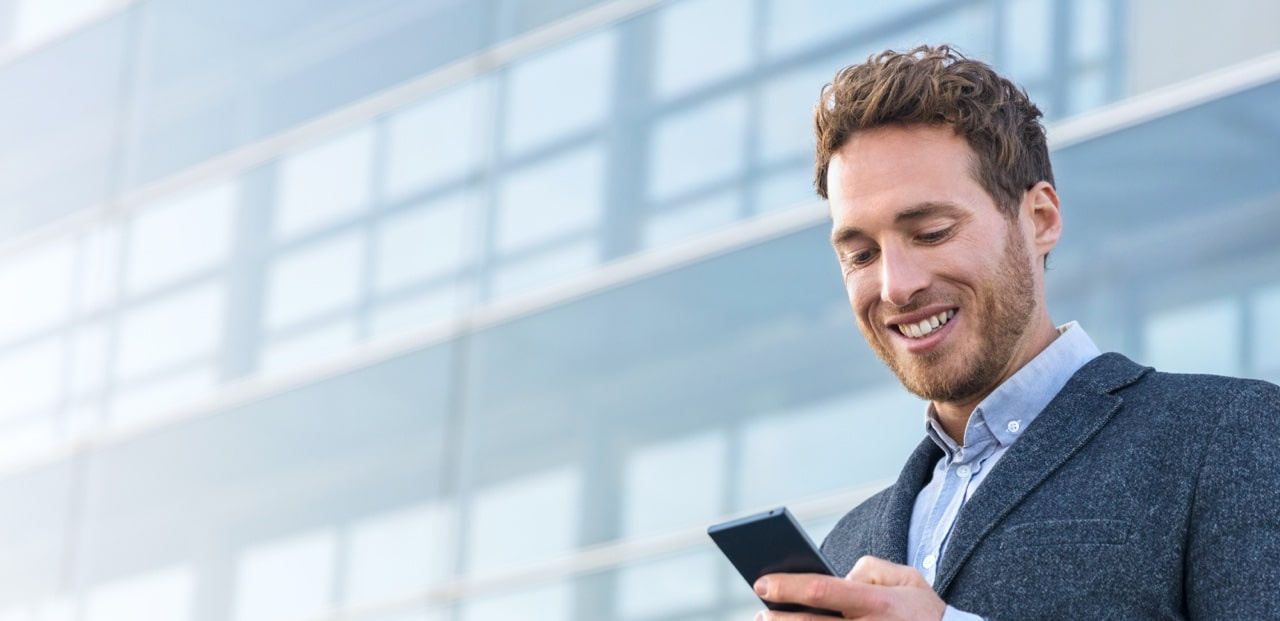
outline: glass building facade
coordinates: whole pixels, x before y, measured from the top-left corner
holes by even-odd
[[[827,241],[826,206],[813,198],[810,108],[835,69],[887,48],[947,42],[996,66],[1027,89],[1047,113],[1067,231],[1047,278],[1054,318],[1080,321],[1100,345],[1164,369],[1280,378],[1280,245],[1280,112],[1280,60],[1253,50],[1175,84],[1153,84],[1149,7],[1136,0],[915,0],[893,3],[816,0],[409,1],[8,0],[0,15],[0,345],[0,621],[527,620],[714,621],[751,618],[757,603],[702,533],[711,521],[789,503],[819,538],[841,513],[888,482],[922,435],[923,404],[906,393],[860,340]],[[1181,7],[1186,24],[1206,9]]]

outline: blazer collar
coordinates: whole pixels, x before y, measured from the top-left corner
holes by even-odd
[[[943,451],[927,436],[912,453],[894,485],[890,488],[888,499],[882,506],[878,528],[874,529],[873,539],[868,554],[899,564],[906,564],[909,530],[916,497],[927,482],[931,472],[939,459],[943,456]]]
[[[991,533],[1001,520],[1098,433],[1101,429],[1122,406],[1122,399],[1112,393],[1136,382],[1151,369],[1137,364],[1120,354],[1108,353],[1097,357],[1079,370],[1026,430],[1021,438],[1010,447],[958,515],[933,587],[943,595],[961,568],[968,561],[977,545]],[[894,494],[910,495],[901,505],[892,508],[909,523],[915,495],[923,486],[923,478],[910,494],[904,490],[895,490]],[[905,554],[905,535],[898,556]]]

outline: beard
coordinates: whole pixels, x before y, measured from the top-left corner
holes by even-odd
[[[890,368],[907,390],[926,400],[936,402],[961,402],[991,390],[1001,381],[1004,371],[1017,350],[1020,341],[1029,328],[1036,305],[1034,276],[1026,246],[1018,227],[1010,223],[1003,255],[997,269],[977,286],[979,296],[974,307],[961,307],[965,329],[979,330],[975,351],[957,352],[956,347],[964,347],[967,343],[955,341],[917,355],[897,353],[890,345],[888,338],[876,338],[864,328],[864,335],[882,361]],[[910,312],[938,301],[926,297],[905,307],[895,308],[896,312]],[[896,330],[879,323],[887,330]]]

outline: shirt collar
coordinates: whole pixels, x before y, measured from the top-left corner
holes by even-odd
[[[966,426],[964,447],[958,446],[941,428],[932,404],[928,406],[926,417],[926,433],[953,461],[959,452],[978,453],[984,445],[994,440],[999,447],[1006,447],[1014,442],[1057,394],[1076,371],[1101,353],[1078,322],[1073,321],[1058,327],[1059,336],[1042,351],[977,405]]]

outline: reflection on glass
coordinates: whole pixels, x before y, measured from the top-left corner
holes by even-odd
[[[496,595],[484,596],[462,602],[460,609],[460,621],[490,621],[512,619],[519,619],[523,621],[569,621],[572,617],[570,584],[559,582],[550,585],[531,588]]]
[[[901,463],[922,438],[925,404],[895,384],[828,401],[776,413],[753,420],[743,429],[741,454],[751,456],[744,460],[737,473],[738,509],[752,509],[779,505],[843,489],[893,480]]]
[[[151,380],[135,387],[118,389],[112,401],[110,422],[113,428],[125,428],[145,423],[168,414],[175,408],[209,394],[217,384],[217,375],[209,364],[168,376],[161,379]]]
[[[82,237],[79,248],[78,308],[83,313],[92,313],[103,309],[114,303],[118,277],[117,270],[120,262],[121,238],[119,225],[111,223],[93,228]]]
[[[0,353],[0,386],[8,387],[0,392],[0,420],[38,412],[54,406],[60,392],[63,358],[62,340],[57,338],[49,338]]]
[[[225,261],[231,251],[236,187],[232,182],[223,182],[188,195],[146,208],[134,217],[129,230],[129,245],[126,264],[126,289],[133,294],[144,292],[211,268]]]
[[[190,570],[185,567],[174,567],[167,569],[113,581],[92,588],[89,592],[85,605],[84,621],[181,621],[192,618],[193,579]]]
[[[727,445],[723,430],[713,431],[641,448],[628,457],[626,464],[623,515],[623,534],[629,537],[652,535],[697,525],[713,519],[722,513],[722,498],[726,480]]]
[[[1076,0],[1070,4],[1072,19],[1071,57],[1073,61],[1082,63],[1103,61],[1109,49],[1111,0]]]
[[[449,543],[454,540],[448,524],[452,508],[449,504],[425,503],[417,506],[364,518],[353,526],[350,534],[344,593],[346,606],[372,605],[387,599],[417,595],[447,576],[450,568],[446,560],[453,558]]]
[[[592,145],[512,173],[502,181],[499,191],[497,246],[504,253],[526,249],[572,233],[579,233],[595,226],[602,216],[604,160],[600,147]]]
[[[649,247],[658,247],[717,229],[723,228],[739,218],[741,200],[739,191],[732,190],[690,203],[669,208],[651,216],[644,229],[644,246]]]
[[[224,285],[215,282],[185,289],[128,310],[121,320],[119,332],[119,349],[114,377],[128,379],[154,372],[165,367],[207,356],[216,350],[222,342],[226,301]]]
[[[742,173],[746,158],[745,141],[747,113],[746,98],[740,94],[732,94],[661,120],[655,126],[653,144],[649,159],[649,195],[660,200]]]
[[[370,127],[364,127],[330,139],[324,143],[281,160],[279,164],[275,208],[275,232],[280,239],[292,238],[341,221],[366,208],[369,204],[373,146],[373,132]]]
[[[1241,333],[1240,306],[1235,298],[1221,298],[1184,307],[1158,312],[1143,321],[1145,357],[1149,364],[1161,371],[1239,375]]]
[[[108,362],[108,332],[105,319],[81,324],[74,327],[71,358],[70,390],[73,394],[80,395],[99,391],[104,387]]]
[[[751,41],[754,3],[735,0],[684,0],[661,9],[657,16],[657,37],[654,81],[657,93],[664,97],[678,95],[707,82],[726,77],[748,67],[752,58]]]
[[[31,460],[44,456],[55,446],[59,439],[58,429],[51,417],[40,417],[14,424],[0,425],[0,467],[8,467],[29,464]]]
[[[1258,290],[1252,301],[1252,333],[1251,338],[1253,356],[1252,365],[1255,377],[1263,374],[1274,379],[1280,376],[1280,322],[1275,318],[1280,318],[1280,285],[1272,285]]]
[[[460,312],[475,299],[475,287],[471,284],[455,285],[451,283],[431,290],[424,293],[379,304],[372,313],[371,326],[371,333],[376,336],[387,336],[403,333],[454,316]]]
[[[313,317],[347,307],[355,303],[360,293],[365,238],[357,231],[302,247],[278,258],[270,269],[268,283],[266,322],[271,329],[285,327]]]
[[[830,82],[837,67],[853,61],[843,57],[839,59],[827,59],[822,62],[776,77],[762,86],[759,146],[760,160],[765,163],[803,156],[812,159],[815,148],[813,125],[813,110],[823,84]]]
[[[757,183],[756,194],[756,207],[761,212],[769,212],[804,204],[812,205],[820,200],[813,185],[813,168],[811,163],[806,165],[790,167],[775,171],[763,176]]]
[[[490,94],[488,82],[472,82],[393,114],[388,120],[388,148],[384,190],[388,199],[398,200],[442,183],[458,179],[475,169],[483,160],[482,141],[485,135],[483,123],[488,117],[484,114]]]
[[[1035,82],[1048,78],[1051,68],[1054,36],[1053,29],[1053,7],[1050,0],[1012,0],[1003,4],[1004,26],[1001,33],[1003,46],[1000,61],[1001,69],[1006,72],[1013,81],[1018,83]]]
[[[785,54],[814,46],[854,31],[871,31],[888,21],[918,10],[925,6],[939,4],[938,0],[901,0],[894,2],[848,2],[844,0],[769,0],[767,6],[766,50],[771,56]],[[847,58],[842,64],[849,64],[866,60],[865,55]]]
[[[12,341],[49,328],[65,320],[70,306],[74,247],[69,242],[63,241],[6,258],[0,269],[0,310],[0,342]]]
[[[274,340],[264,349],[259,367],[262,372],[279,372],[315,363],[347,350],[354,344],[358,337],[357,330],[354,320],[348,319],[338,319],[287,337]]]
[[[716,563],[722,562],[717,551],[701,549],[694,552],[650,562],[629,565],[618,570],[618,591],[615,601],[618,619],[628,619],[665,618],[680,611],[709,606],[715,602]]]
[[[478,243],[473,218],[472,199],[469,194],[460,192],[389,216],[378,225],[375,235],[376,257],[374,280],[376,288],[384,293],[431,278],[454,272],[470,261]]]
[[[550,284],[567,277],[582,273],[599,262],[600,254],[598,241],[590,240],[581,242],[566,244],[533,255],[512,260],[506,265],[498,268],[492,276],[491,297],[502,298],[526,292],[535,288]]]
[[[75,27],[86,19],[118,2],[107,0],[63,0],[59,1],[39,0],[12,0],[8,9],[11,13],[8,36],[3,47],[31,44],[48,39]]]
[[[580,477],[576,471],[567,467],[524,476],[478,490],[473,496],[468,524],[466,571],[470,574],[482,574],[506,567],[542,560],[567,553],[574,548],[580,511]],[[480,618],[505,618],[497,616]]]
[[[508,153],[522,152],[575,132],[593,127],[604,119],[609,109],[612,88],[616,38],[613,31],[604,31],[573,42],[546,53],[515,64],[509,69],[507,90],[504,100],[506,110],[504,144]]]
[[[235,621],[284,621],[317,617],[332,606],[333,579],[336,557],[336,537],[332,531],[320,530],[296,535],[251,547],[243,553],[237,562],[233,608]]]

